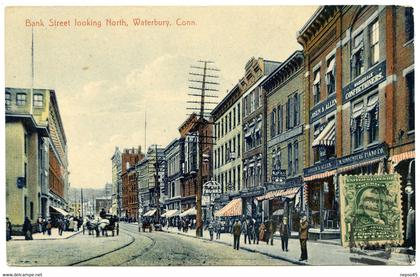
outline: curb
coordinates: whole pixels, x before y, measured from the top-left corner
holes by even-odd
[[[50,238],[46,237],[46,238],[33,239],[32,241],[50,240],[63,240],[68,239],[75,236],[76,235],[82,232],[82,230],[75,232],[67,237]],[[13,241],[16,242],[23,241],[28,241],[24,239],[15,239],[11,238],[13,239],[9,241]]]
[[[300,261],[272,254],[257,250],[252,249],[245,247],[241,247],[240,249],[250,252],[255,253],[257,253],[273,258],[286,261],[297,265],[309,265],[311,264],[300,262]],[[162,230],[167,233],[180,235],[185,237],[196,238],[204,241],[208,241],[210,242],[210,240],[206,238],[199,238],[185,234],[173,232],[165,230]],[[230,244],[225,242],[214,240],[212,242],[213,242],[229,246],[233,246]]]

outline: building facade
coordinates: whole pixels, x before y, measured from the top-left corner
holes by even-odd
[[[136,164],[140,161],[144,159],[144,155],[141,151],[140,145],[137,149],[133,148],[129,149],[125,149],[121,155],[122,168],[121,172],[122,190],[122,208],[121,215],[130,218],[137,218],[138,214],[138,207],[136,206],[138,202],[138,195],[137,176],[135,168]]]
[[[184,152],[184,140],[180,138],[175,139],[166,147],[164,152],[167,163],[167,171],[166,186],[168,197],[165,202],[165,206],[167,210],[181,210],[181,187],[183,176]]]
[[[264,193],[264,186],[267,179],[266,155],[265,151],[266,147],[266,95],[261,85],[269,74],[275,70],[281,63],[279,62],[265,60],[261,58],[256,59],[252,58],[246,64],[244,77],[239,81],[239,85],[243,93],[241,97],[242,107],[242,161],[243,175],[242,173],[243,186],[241,190],[241,195],[243,203],[244,215],[249,216],[257,217],[261,210],[255,197]]]
[[[279,221],[282,215],[288,218],[292,230],[298,230],[299,216],[301,211],[303,179],[304,133],[303,101],[304,97],[304,57],[302,51],[296,51],[290,56],[273,72],[266,78],[262,84],[266,97],[267,146],[266,144],[267,168],[266,197],[261,197],[262,201],[267,201],[266,216],[279,217],[275,219]]]
[[[5,88],[6,128],[6,194],[7,198],[6,211],[13,225],[20,226],[27,215],[32,222],[39,216],[47,217],[55,215],[61,209],[68,210],[68,193],[69,187],[68,178],[67,143],[54,89],[40,89]]]
[[[396,171],[402,174],[403,190],[406,186],[410,162],[414,159],[414,85],[414,61],[412,8],[389,6],[324,6],[319,8],[298,34],[298,40],[304,47],[306,74],[305,108],[310,112],[305,116],[309,126],[306,131],[305,188],[307,204],[312,226],[321,233],[327,228],[339,229],[338,177],[342,175],[382,174]],[[403,214],[408,211],[409,194],[404,196]]]
[[[121,200],[121,183],[122,185],[121,177],[122,163],[121,156],[121,152],[118,147],[116,147],[113,156],[111,157],[112,171],[112,202],[111,213],[115,215],[121,216],[121,209],[122,205]]]

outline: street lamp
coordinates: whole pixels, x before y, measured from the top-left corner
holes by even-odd
[[[406,218],[407,226],[406,230],[408,230],[412,228],[413,227],[408,225],[412,223],[409,221],[409,217],[411,205],[411,196],[414,192],[412,181],[412,176],[411,174],[413,162],[416,160],[412,159],[409,164],[408,169],[407,181],[406,186],[404,190],[407,196],[407,214]],[[408,242],[409,238],[409,232],[406,231],[406,239]]]

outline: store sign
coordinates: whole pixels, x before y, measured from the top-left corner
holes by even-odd
[[[369,90],[374,86],[377,85],[386,79],[386,60],[377,65],[372,68],[364,74],[360,76],[343,88],[343,98],[342,100],[343,104],[363,94]]]
[[[324,101],[320,103],[313,107],[310,111],[310,123],[312,123],[320,118],[324,117],[326,115],[332,111],[336,109],[336,94],[334,94],[328,98]]]
[[[286,178],[286,170],[282,169],[273,169],[272,172],[272,179],[276,181],[274,182],[283,182]]]
[[[330,159],[323,162],[315,164],[315,165],[304,169],[304,175],[305,177],[331,170],[336,168],[337,162],[336,164],[336,159]]]
[[[343,157],[338,159],[337,162],[337,166],[340,167],[352,165],[357,164],[361,162],[372,160],[377,158],[386,157],[387,153],[387,148],[385,144],[381,144],[377,146],[363,151],[358,153]]]
[[[280,143],[295,137],[299,135],[303,134],[303,124],[301,125],[296,127],[292,129],[282,133],[279,135],[275,137],[268,142],[268,147],[271,147],[276,145]]]
[[[397,174],[390,174],[386,175],[351,175],[339,177],[341,212],[340,216],[341,222],[343,246],[361,246],[376,245],[395,244],[400,245],[404,242],[403,238],[402,225],[401,187],[400,180],[401,177]]]
[[[251,190],[243,191],[241,193],[241,197],[244,198],[259,196],[263,194],[264,194],[264,188],[262,187],[258,187]]]

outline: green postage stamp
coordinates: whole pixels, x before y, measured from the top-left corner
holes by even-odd
[[[388,174],[386,175],[358,175],[340,176],[341,223],[342,229],[341,233],[343,246],[347,246],[351,245],[358,246],[391,244],[394,245],[399,245],[403,243],[401,198],[400,175],[396,174]]]

